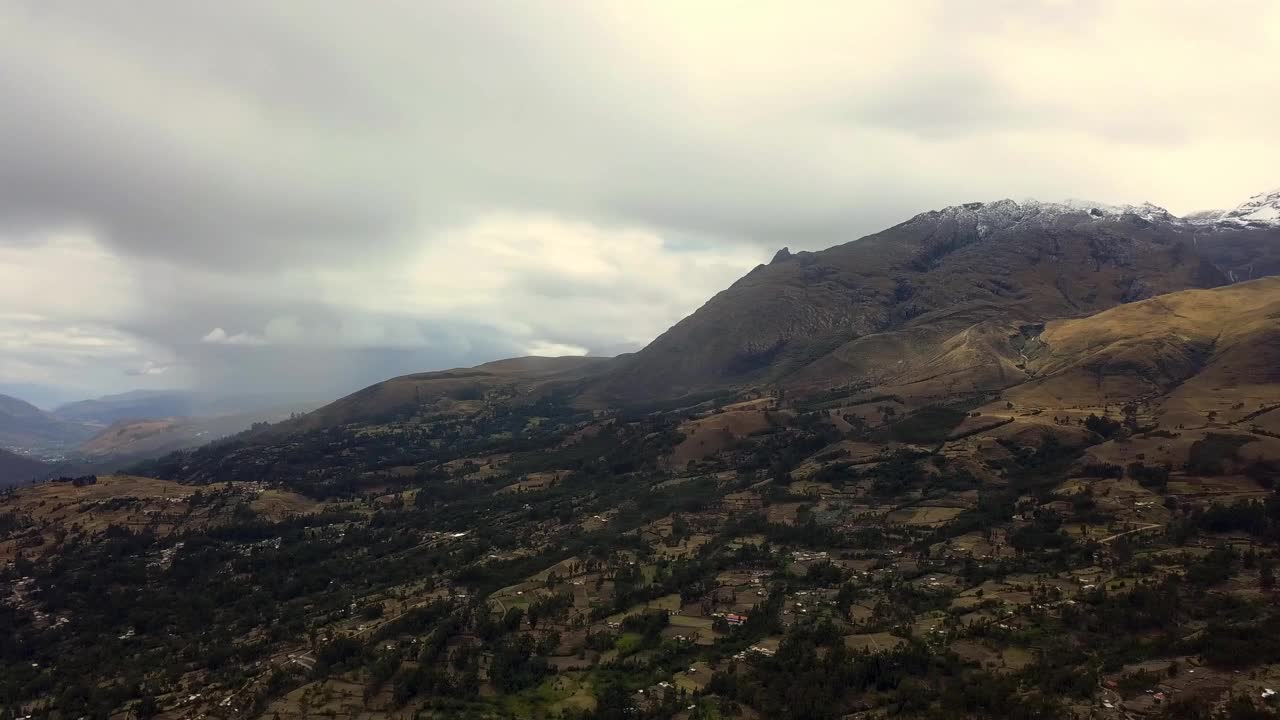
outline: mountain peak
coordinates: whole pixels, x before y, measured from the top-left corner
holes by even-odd
[[[1028,221],[1039,223],[1052,223],[1063,217],[1074,216],[1103,220],[1132,216],[1151,222],[1161,222],[1179,225],[1208,225],[1223,224],[1245,227],[1280,227],[1280,188],[1255,195],[1233,209],[1201,211],[1179,217],[1163,207],[1149,202],[1137,204],[1112,204],[1073,198],[1057,201],[1042,201],[1032,198],[999,200],[987,202],[971,202],[922,213],[912,219],[969,218],[991,227],[1006,226]]]
[[[1254,223],[1270,225],[1280,224],[1280,187],[1271,191],[1257,194],[1235,208],[1224,213],[1221,221],[1236,222],[1247,224]]]
[[[1054,224],[1062,218],[1075,217],[1086,220],[1116,219],[1126,216],[1134,216],[1147,221],[1177,222],[1178,218],[1164,208],[1147,202],[1137,205],[1116,205],[1077,199],[1049,202],[1028,198],[1017,200],[1008,198],[989,202],[973,202],[951,206],[917,215],[913,220],[935,220],[939,219],[970,220],[987,230],[1015,225],[1026,222],[1036,225]]]
[[[1187,216],[1187,221],[1196,224],[1230,224],[1248,227],[1280,227],[1280,187],[1270,191],[1259,193],[1232,209],[1205,211]]]

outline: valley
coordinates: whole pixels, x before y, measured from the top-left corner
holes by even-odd
[[[1280,619],[1275,576],[1280,537],[1280,277],[1238,281],[1237,260],[1276,238],[1274,228],[1215,218],[1201,225],[1139,212],[1004,203],[952,207],[822,253],[785,254],[748,275],[639,353],[617,358],[525,358],[390,379],[312,412],[134,463],[125,474],[82,474],[0,494],[0,625],[0,703],[17,716],[60,718],[682,718],[1251,718],[1268,711],[1280,681]],[[1205,255],[1183,235],[1193,232],[1222,241]]]

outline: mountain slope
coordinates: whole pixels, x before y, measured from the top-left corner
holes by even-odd
[[[620,399],[678,394],[745,383],[780,380],[857,339],[887,332],[927,330],[927,334],[943,338],[991,318],[1029,322],[1096,312],[1120,304],[1186,288],[1213,287],[1228,282],[1227,275],[1186,245],[1188,227],[1158,209],[1114,207],[1006,201],[974,203],[922,214],[886,231],[817,253],[782,254],[768,265],[757,268],[625,362],[596,389],[602,396]]]
[[[0,449],[0,489],[24,483],[47,472],[51,467],[37,460]]]
[[[1101,404],[1147,399],[1182,408],[1203,408],[1229,400],[1231,404],[1242,403],[1240,416],[1280,399],[1280,277],[1271,277],[1210,290],[1193,290],[1166,295],[1112,309],[1087,318],[1050,322],[1028,351],[1027,369],[1034,379],[1008,394],[1023,401],[1048,401]]]
[[[382,422],[408,419],[415,416],[465,415],[480,411],[490,401],[530,402],[539,399],[557,387],[569,388],[605,370],[614,362],[612,358],[586,357],[525,357],[495,361],[474,367],[408,375],[390,379],[363,389],[294,420],[283,423],[272,432],[304,431],[359,422]]]

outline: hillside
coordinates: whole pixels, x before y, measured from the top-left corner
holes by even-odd
[[[1025,393],[1037,392],[1078,399],[1102,399],[1115,402],[1177,394],[1241,391],[1260,388],[1272,393],[1280,378],[1280,276],[1210,290],[1173,293],[1105,311],[1091,317],[1050,322],[1028,351],[1028,372],[1036,379],[1026,385]]]
[[[5,450],[0,449],[0,489],[20,484],[41,476],[51,469],[48,465],[37,460]]]
[[[343,425],[354,422],[385,422],[423,417],[469,416],[493,403],[529,403],[548,398],[555,389],[571,390],[585,379],[599,374],[611,366],[612,358],[584,357],[523,357],[496,361],[469,368],[463,368],[401,376],[370,386],[278,427],[275,432],[309,430]]]

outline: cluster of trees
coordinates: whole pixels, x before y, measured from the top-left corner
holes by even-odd
[[[1239,449],[1247,443],[1257,441],[1254,437],[1247,435],[1237,435],[1225,433],[1206,433],[1205,437],[1192,443],[1186,464],[1186,470],[1194,474],[1215,476],[1223,474],[1238,461]]]
[[[77,476],[60,476],[52,480],[52,482],[68,483],[76,487],[82,487],[96,484],[98,480],[97,476],[92,474]]]
[[[857,700],[864,692],[875,691],[887,698],[891,711],[918,717],[967,717],[1054,718],[1063,716],[1058,702],[1040,693],[1031,692],[1016,676],[999,676],[980,671],[966,671],[955,656],[939,652],[918,641],[908,642],[891,651],[875,653],[849,651],[841,632],[829,622],[812,626],[798,627],[787,634],[774,656],[754,656],[745,670],[732,668],[714,675],[708,689],[722,697],[751,707],[767,717],[816,719],[844,717],[858,709]]]
[[[1258,538],[1280,543],[1280,493],[1273,493],[1264,500],[1241,499],[1227,505],[1215,503],[1203,509],[1196,509],[1188,513],[1173,530],[1174,536],[1183,542],[1197,531],[1215,533],[1244,532]]]
[[[1127,466],[1127,472],[1129,476],[1138,482],[1141,486],[1156,489],[1162,491],[1167,487],[1171,472],[1171,468],[1166,465],[1149,466],[1140,461],[1134,461]]]

